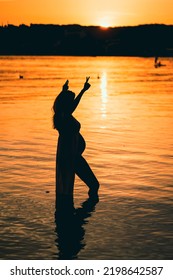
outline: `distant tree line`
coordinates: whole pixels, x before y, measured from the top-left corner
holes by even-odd
[[[54,25],[32,24],[29,26],[21,24],[20,26],[8,25],[0,27],[0,55],[56,55],[101,56],[173,56],[173,25],[154,24],[122,27],[116,27],[104,29],[97,26],[64,25]]]

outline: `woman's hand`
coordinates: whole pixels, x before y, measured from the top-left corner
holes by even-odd
[[[84,83],[84,87],[83,88],[74,100],[73,103],[73,107],[71,112],[72,114],[78,105],[80,101],[82,96],[83,96],[84,92],[89,89],[91,85],[88,83],[90,77],[86,77],[86,82]]]
[[[90,78],[91,77],[86,77],[86,82],[84,84],[83,90],[85,91],[89,89],[91,85],[88,83],[88,82]]]
[[[63,86],[62,90],[63,88],[63,91],[67,91],[69,87],[68,84],[69,84],[69,80],[67,80]]]

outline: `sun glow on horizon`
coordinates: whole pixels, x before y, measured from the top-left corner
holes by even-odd
[[[112,18],[109,16],[103,16],[105,17],[101,17],[98,21],[99,26],[104,29],[106,29],[112,26],[111,21],[112,23]]]
[[[100,24],[100,27],[106,29],[110,27],[110,25],[106,22],[104,22]]]
[[[77,24],[87,26],[93,25],[94,26],[99,26],[104,29],[117,26],[134,26],[142,24],[150,24],[154,23],[167,24],[173,25],[172,11],[173,9],[173,1],[171,0],[157,1],[157,13],[155,9],[156,7],[155,0],[143,0],[139,1],[135,0],[114,1],[116,0],[102,1],[94,1],[90,0],[86,1],[83,0],[77,1],[77,5],[74,5],[74,1],[66,0],[62,1],[60,6],[59,1],[53,0],[27,0],[23,1],[19,0],[0,0],[0,21],[2,25],[11,24],[17,25],[24,24],[28,25],[32,23],[37,24],[61,24],[59,25]],[[151,7],[150,14],[147,10]]]

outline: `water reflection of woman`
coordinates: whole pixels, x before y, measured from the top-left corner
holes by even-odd
[[[55,231],[57,235],[56,240],[56,245],[58,248],[58,259],[70,260],[71,259],[77,259],[80,251],[84,249],[86,245],[85,234],[85,225],[89,222],[89,218],[90,218],[93,212],[95,212],[95,207],[98,202],[98,199],[89,198],[84,202],[82,203],[81,207],[74,209],[73,198],[72,196],[64,195],[62,201],[61,196],[58,196],[59,201],[56,206],[55,217],[55,224],[56,226]]]
[[[68,90],[68,79],[63,86],[61,93],[57,96],[54,102],[53,109],[54,113],[53,120],[54,128],[58,130],[59,134],[57,149],[56,162],[56,194],[69,195],[73,195],[74,182],[75,178],[75,173],[89,188],[88,193],[89,197],[96,197],[98,194],[99,183],[89,165],[82,155],[85,149],[86,145],[85,141],[80,132],[81,125],[72,115],[79,103],[81,98],[85,92],[90,88],[90,84],[88,83],[89,77],[87,77],[83,88],[79,94],[75,98],[75,93]]]

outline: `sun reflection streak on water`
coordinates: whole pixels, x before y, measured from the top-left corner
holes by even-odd
[[[107,75],[106,71],[104,71],[101,76],[100,86],[101,92],[102,102],[101,106],[102,118],[105,119],[107,114],[107,106],[106,108],[107,102]]]

